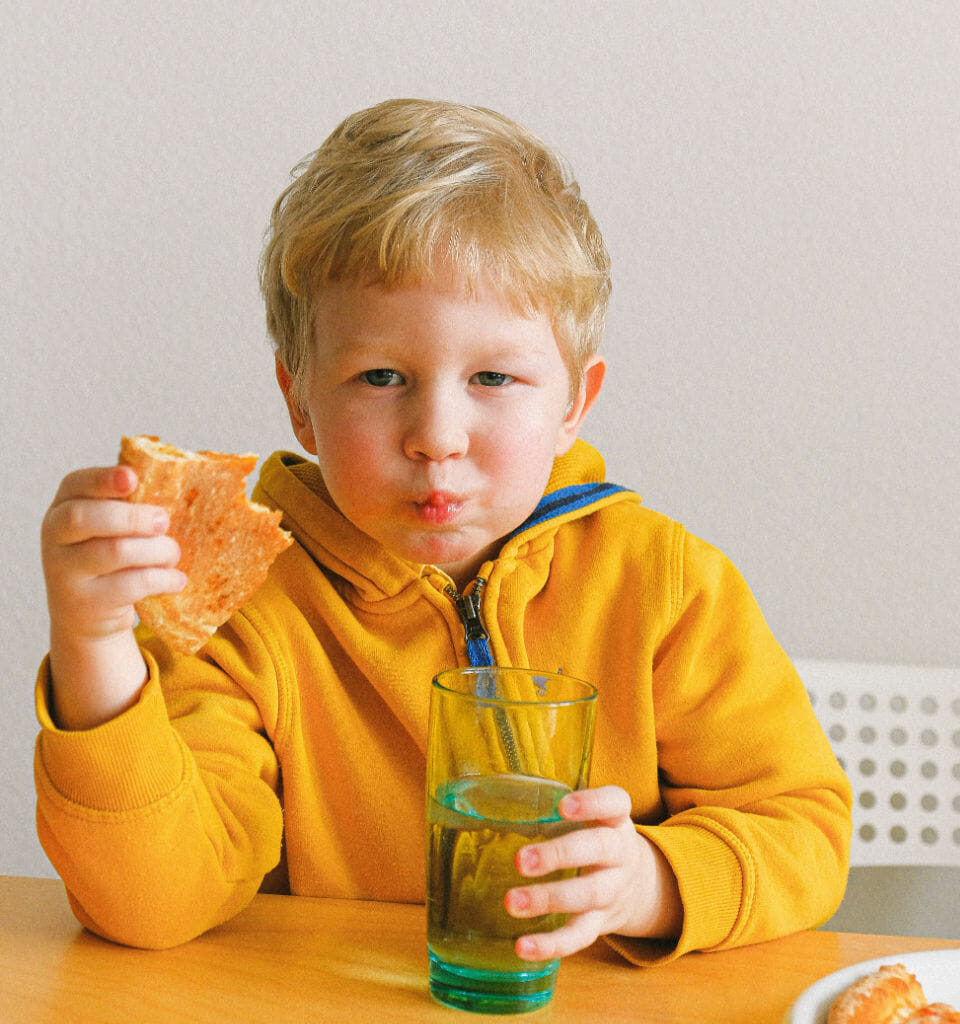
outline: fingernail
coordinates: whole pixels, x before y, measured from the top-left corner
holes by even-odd
[[[526,847],[521,852],[521,866],[524,871],[530,871],[538,869],[541,863],[540,852],[534,847]]]
[[[580,810],[580,801],[578,797],[572,794],[567,794],[562,800],[562,809],[561,813],[568,815],[576,815]]]
[[[508,909],[515,911],[525,911],[530,907],[531,901],[529,893],[523,889],[517,889],[508,891]]]
[[[537,959],[538,957],[536,944],[534,940],[528,937],[521,937],[516,941],[515,950],[518,956],[527,959]]]
[[[165,533],[169,526],[169,515],[166,511],[162,510],[157,512],[154,518],[154,529],[156,533]]]

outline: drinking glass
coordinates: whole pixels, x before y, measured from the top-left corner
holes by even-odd
[[[527,882],[515,869],[515,855],[522,846],[556,836],[579,826],[561,819],[556,806],[564,795],[588,784],[597,691],[592,685],[560,674],[515,668],[477,667],[445,671],[432,680],[427,761],[427,899],[430,988],[435,998],[448,1005],[477,1012],[514,1013],[537,1009],[551,1000],[560,960],[535,963],[518,958],[513,947],[518,936],[559,928],[566,915],[552,914],[526,920],[509,916],[503,902],[508,889]],[[548,876],[544,881],[576,873],[571,871]]]

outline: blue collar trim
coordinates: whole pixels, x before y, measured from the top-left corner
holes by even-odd
[[[606,482],[572,485],[544,495],[533,512],[524,522],[504,539],[509,540],[530,528],[574,510],[582,508],[610,495],[627,490],[622,486]]]

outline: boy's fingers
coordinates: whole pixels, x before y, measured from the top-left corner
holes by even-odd
[[[515,952],[523,959],[533,961],[551,960],[572,954],[588,947],[603,933],[604,917],[600,912],[591,911],[573,916],[564,926],[552,931],[523,936],[516,941]]]
[[[106,467],[91,467],[73,471],[63,478],[54,500],[54,504],[79,498],[101,499],[106,498],[125,498],[135,490],[138,481],[136,473],[131,467],[121,465]]]
[[[574,831],[553,839],[524,846],[517,852],[515,862],[518,871],[525,877],[541,877],[560,870],[619,864],[624,856],[623,836],[615,829],[603,826]]]
[[[560,802],[558,809],[566,820],[606,822],[628,817],[632,809],[630,795],[619,786],[609,785],[601,787],[577,791],[566,795]]]
[[[133,536],[93,539],[68,549],[67,557],[70,564],[88,576],[97,577],[131,569],[155,567],[162,568],[173,568],[180,560],[180,548],[176,541],[169,537],[163,535],[145,538]]]
[[[151,567],[147,568],[125,570],[102,578],[99,582],[102,588],[109,587],[110,597],[120,606],[132,605],[150,595],[177,593],[186,585],[187,577],[180,570]]]
[[[187,578],[180,570],[149,567],[121,571],[94,579],[83,590],[73,594],[69,603],[51,603],[51,621],[55,628],[68,629],[85,634],[98,635],[134,626],[136,617],[133,607],[137,602],[151,595],[177,593],[186,585]]]
[[[68,546],[96,537],[140,536],[147,537],[165,533],[169,526],[169,514],[162,507],[126,501],[137,485],[137,475],[130,467],[118,465],[109,467],[94,467],[77,470],[65,476],[44,519],[43,538],[45,543]]]
[[[575,878],[511,889],[506,893],[505,906],[512,917],[531,918],[552,913],[579,913],[607,908],[618,898],[617,877],[616,872],[604,870],[582,874]]]
[[[138,537],[149,537],[164,533],[169,526],[169,514],[162,507],[116,500],[69,499],[52,507],[47,518],[47,525],[54,543],[67,546],[95,538],[131,536]]]

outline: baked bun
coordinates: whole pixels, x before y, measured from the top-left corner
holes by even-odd
[[[291,543],[291,535],[278,527],[282,514],[247,500],[244,481],[256,466],[258,456],[184,451],[161,442],[154,436],[123,437],[118,461],[135,469],[139,483],[129,500],[162,506],[170,515],[169,535],[179,542],[182,556],[178,566],[189,578],[182,592],[149,596],[135,605],[141,622],[179,652],[193,653],[203,646],[221,624],[261,586],[275,557]]]
[[[922,989],[914,976],[908,972],[902,964],[883,965],[875,972],[863,978],[843,991],[832,1004],[826,1024],[904,1024],[916,1010],[926,1007],[927,1001]]]
[[[960,1011],[944,1003],[934,1003],[915,1011],[903,1024],[960,1024]]]

